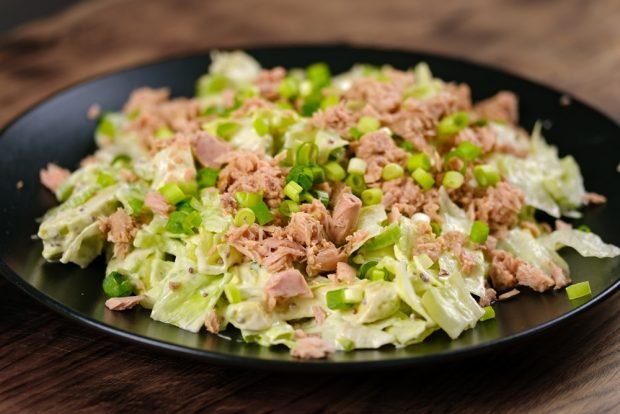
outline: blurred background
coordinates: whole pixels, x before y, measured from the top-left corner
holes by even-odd
[[[508,1],[466,0],[335,0],[323,1],[266,0],[256,1],[227,0],[219,1],[197,0],[0,0],[0,125],[45,96],[77,81],[112,70],[174,55],[206,51],[210,49],[276,44],[327,43],[343,43],[409,49],[450,55],[497,66],[527,77],[553,85],[589,102],[616,119],[620,119],[620,0],[583,1],[579,0],[512,0]]]

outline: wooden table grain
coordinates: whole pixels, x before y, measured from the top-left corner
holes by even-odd
[[[495,353],[445,365],[382,373],[303,375],[241,369],[196,362],[147,350],[83,327],[47,310],[0,278],[0,413],[58,412],[252,412],[451,412],[474,413],[573,412],[620,412],[620,309],[618,293],[594,310],[538,338]],[[414,1],[356,1],[302,2],[282,0],[228,1],[99,0],[83,2],[57,15],[39,20],[0,37],[0,125],[49,94],[75,82],[104,72],[168,56],[221,48],[274,44],[332,42],[391,47],[444,53],[498,66],[556,87],[581,98],[620,120],[620,2],[616,1]]]

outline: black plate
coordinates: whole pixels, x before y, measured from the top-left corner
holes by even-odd
[[[421,344],[398,350],[391,348],[336,354],[326,361],[298,361],[291,358],[285,349],[276,348],[268,349],[204,333],[194,334],[151,320],[148,311],[141,309],[118,313],[106,310],[100,285],[105,269],[101,260],[84,270],[72,265],[46,264],[41,257],[41,244],[31,236],[37,232],[36,219],[55,203],[53,197],[38,184],[38,170],[51,161],[76,169],[79,160],[95,149],[92,134],[96,123],[85,117],[90,104],[97,103],[105,109],[119,109],[132,89],[142,86],[170,87],[174,95],[193,95],[195,80],[208,68],[209,57],[205,55],[179,58],[111,74],[70,88],[44,101],[17,119],[1,132],[0,143],[0,209],[3,224],[0,233],[0,270],[9,280],[52,309],[81,322],[118,336],[167,351],[215,361],[246,366],[306,370],[388,367],[443,361],[485,351],[543,331],[599,303],[620,285],[620,259],[606,260],[582,259],[571,251],[564,254],[570,264],[575,281],[590,280],[593,296],[571,304],[564,291],[539,294],[524,292],[513,300],[496,304],[497,318],[480,324],[453,342],[443,333],[437,333]],[[422,60],[428,62],[436,75],[444,79],[465,82],[471,85],[474,99],[483,99],[502,89],[514,90],[521,99],[521,124],[529,129],[538,118],[546,121],[545,135],[551,143],[558,145],[562,154],[572,153],[581,165],[588,189],[606,194],[609,200],[607,205],[586,209],[583,221],[608,242],[620,245],[620,222],[614,214],[620,211],[620,175],[616,171],[620,156],[620,128],[616,123],[595,110],[574,99],[568,107],[560,104],[560,92],[488,67],[436,56],[398,51],[353,48],[340,46],[312,47],[257,48],[249,52],[265,66],[305,66],[316,61],[327,61],[336,73],[347,69],[354,63],[390,64],[398,68],[407,68]],[[26,183],[20,191],[15,187],[18,179]]]

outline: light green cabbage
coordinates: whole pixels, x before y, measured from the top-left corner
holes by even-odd
[[[540,239],[536,239],[529,231],[518,228],[514,228],[506,233],[505,237],[498,243],[498,247],[505,250],[537,267],[549,275],[552,275],[550,263],[556,264],[568,275],[568,264],[556,252]]]
[[[253,57],[246,53],[241,51],[224,52],[222,51],[215,51],[210,54],[212,62],[209,67],[209,74],[214,75],[221,75],[231,81],[236,85],[241,86],[251,84],[258,75],[261,70],[261,66]]]
[[[465,211],[460,208],[453,202],[451,200],[445,189],[442,186],[439,190],[439,195],[440,213],[442,220],[442,234],[445,234],[451,231],[457,231],[465,234],[469,234],[472,224],[472,220],[469,219]]]
[[[470,328],[473,328],[484,313],[482,309],[469,293],[461,276],[457,273],[453,273],[448,279],[445,285],[440,287],[431,286],[424,294],[421,301],[424,308],[433,321],[437,323],[452,339],[458,338],[463,331]]]
[[[492,161],[507,180],[523,191],[526,203],[555,217],[566,215],[575,217],[580,214],[574,210],[582,205],[585,192],[583,181],[578,165],[570,155],[560,159],[556,148],[547,144],[540,133],[540,124],[537,124],[532,134],[528,158],[519,158],[505,154],[497,154],[492,157]]]
[[[604,243],[598,235],[573,229],[561,229],[540,237],[540,243],[551,250],[557,250],[565,246],[575,249],[581,256],[588,257],[595,257],[602,258],[615,257],[620,255],[620,248],[613,245]]]
[[[230,281],[232,274],[228,273],[221,275],[207,275],[195,272],[191,273],[188,269],[195,264],[182,259],[177,258],[174,268],[162,282],[162,292],[155,302],[150,316],[155,320],[174,325],[193,332],[198,332],[203,325],[208,314],[213,310],[223,291],[225,285]]]
[[[118,187],[114,185],[105,188],[82,204],[69,209],[66,204],[73,199],[74,195],[64,204],[64,208],[57,208],[47,213],[39,227],[38,236],[43,241],[43,257],[48,260],[53,261],[59,260],[63,263],[74,263],[84,267],[100,254],[103,247],[103,234],[98,228],[95,218],[112,214],[116,209],[119,203],[116,197]]]

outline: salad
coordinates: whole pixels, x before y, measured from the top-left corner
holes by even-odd
[[[250,55],[239,52],[213,52],[209,72],[198,80],[194,98],[172,98],[167,89],[140,88],[134,91],[121,111],[102,113],[94,136],[99,150],[84,159],[74,173],[51,163],[41,173],[42,184],[53,191],[60,204],[45,214],[38,232],[45,260],[86,266],[103,253],[108,261],[102,285],[108,309],[118,311],[142,305],[155,320],[197,333],[203,328],[214,334],[234,326],[245,341],[267,346],[284,345],[298,358],[323,358],[331,352],[416,344],[439,329],[454,339],[480,322],[495,316],[491,303],[514,296],[523,288],[543,292],[568,286],[573,297],[589,293],[587,284],[571,285],[569,266],[556,251],[567,245],[583,256],[616,257],[620,249],[605,243],[585,227],[574,228],[560,217],[578,218],[583,204],[606,202],[603,196],[585,191],[579,167],[571,156],[560,158],[556,148],[545,142],[538,124],[530,134],[518,126],[517,96],[505,90],[479,103],[472,103],[468,85],[445,82],[433,76],[425,62],[405,71],[386,66],[358,65],[334,77],[324,62],[303,69],[263,68]],[[536,219],[537,210],[557,219],[554,226]]]

